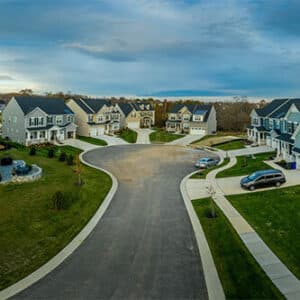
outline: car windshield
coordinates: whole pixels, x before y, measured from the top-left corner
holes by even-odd
[[[202,162],[206,162],[209,161],[209,158],[203,158],[198,161]]]
[[[255,172],[256,173],[253,173],[247,177],[249,178],[247,179],[254,180],[258,177],[258,174]]]

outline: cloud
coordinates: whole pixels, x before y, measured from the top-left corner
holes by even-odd
[[[0,81],[13,81],[14,80],[11,76],[5,75],[1,75],[0,73]]]

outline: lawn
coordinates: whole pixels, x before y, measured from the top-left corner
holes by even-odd
[[[210,199],[193,200],[192,202],[195,210],[198,216],[204,231],[215,262],[226,297],[226,299],[284,299],[280,293],[256,262],[226,218],[219,209],[215,206],[217,217],[216,219],[207,218],[206,214],[210,212],[211,203]]]
[[[268,152],[270,153],[255,154],[254,158],[250,156],[238,156],[237,159],[237,163],[232,167],[217,174],[217,178],[231,177],[236,176],[248,175],[258,170],[271,169],[271,167],[265,163],[264,162],[264,161],[269,159],[269,157],[275,154],[272,152]]]
[[[136,143],[137,137],[137,132],[134,131],[130,129],[125,129],[120,132],[119,137],[128,142],[129,143]]]
[[[211,168],[201,170],[190,177],[190,179],[205,179],[208,173],[209,173],[213,170],[220,168],[224,166],[228,163],[229,163],[229,158],[225,158],[223,162],[219,165],[215,166]]]
[[[0,185],[0,290],[16,282],[34,271],[55,255],[72,240],[94,214],[104,199],[111,187],[111,180],[109,176],[102,172],[85,166],[83,167],[82,178],[85,183],[81,186],[75,186],[77,176],[74,172],[74,166],[69,166],[64,162],[59,162],[57,157],[51,159],[45,156],[46,150],[38,151],[36,156],[29,156],[28,149],[22,150],[11,149],[0,153],[0,157],[9,155],[16,159],[22,159],[31,164],[36,164],[43,168],[43,177],[38,181],[30,183],[18,184]],[[56,191],[61,191],[67,200],[67,208],[60,210],[54,209],[52,197]],[[74,154],[79,151],[69,147],[61,149]]]
[[[101,139],[94,138],[90,137],[82,136],[77,136],[77,140],[78,139],[85,142],[96,145],[101,146],[106,146],[107,144],[107,142]]]
[[[232,136],[240,138],[244,138],[245,137],[245,133],[243,132],[226,132],[218,131],[218,133],[213,135],[207,135],[200,139],[193,142],[192,144],[200,146],[211,146],[214,144],[215,144],[232,140]]]
[[[289,268],[300,280],[300,186],[294,186],[280,189],[240,195],[227,196],[229,200],[232,204],[245,218],[254,228],[266,243],[273,251]]]
[[[233,140],[235,141],[231,141],[223,143],[213,145],[211,146],[221,150],[227,151],[231,150],[235,150],[245,148],[245,140]]]
[[[164,129],[159,129],[150,134],[150,139],[151,143],[164,143],[171,142],[178,139],[183,137],[183,135],[175,134],[166,132]]]

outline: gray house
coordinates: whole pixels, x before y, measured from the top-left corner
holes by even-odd
[[[213,105],[191,104],[175,104],[168,113],[168,119],[166,123],[166,131],[176,133],[185,133],[193,135],[197,134],[200,135],[206,135],[215,133],[217,129],[216,111]]]
[[[2,136],[16,142],[26,145],[38,144],[50,142],[58,142],[70,138],[75,138],[76,134],[76,126],[74,123],[74,112],[67,106],[66,106],[63,99],[35,96],[16,96],[11,99],[5,108],[2,114]]]

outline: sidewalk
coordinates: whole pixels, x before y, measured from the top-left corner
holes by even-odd
[[[177,145],[186,146],[197,140],[201,139],[204,135],[185,135],[187,136],[183,136],[183,137],[168,143],[166,144],[173,145]]]
[[[96,145],[95,145],[82,141],[78,139],[68,139],[61,142],[63,143],[57,146],[62,146],[67,145],[80,149],[84,151],[88,151],[97,148],[101,147]]]
[[[155,131],[145,128],[141,129],[132,129],[138,133],[136,144],[151,144],[150,139],[150,134]]]

